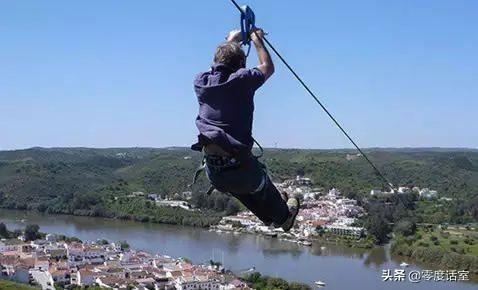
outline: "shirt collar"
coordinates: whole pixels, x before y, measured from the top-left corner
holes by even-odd
[[[235,71],[226,65],[221,63],[215,63],[211,66],[211,70],[214,74],[215,72],[231,74]]]

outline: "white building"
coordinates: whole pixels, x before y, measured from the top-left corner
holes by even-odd
[[[326,229],[334,234],[339,235],[350,236],[357,237],[358,238],[362,236],[365,232],[364,228],[360,227],[355,227],[337,224],[331,224],[333,225],[328,225],[325,227]]]
[[[41,286],[42,290],[55,290],[54,286],[54,282],[52,277],[50,273],[48,271],[33,269],[31,269],[30,272],[32,278],[35,282]]]
[[[49,242],[56,242],[57,240],[57,235],[53,234],[48,234],[45,236],[45,240]]]
[[[7,240],[4,239],[0,240],[0,253],[6,252],[17,251],[21,250],[22,246],[26,245],[24,242],[18,239],[9,239]]]
[[[93,284],[100,275],[101,274],[85,269],[80,269],[77,273],[76,275],[77,283],[80,286],[89,286]]]
[[[336,198],[341,195],[340,191],[338,189],[334,188],[333,187],[330,191],[329,189],[329,193],[328,191],[327,197],[332,198]]]
[[[179,207],[184,209],[189,210],[191,209],[191,205],[186,201],[178,200],[157,200],[156,203],[157,205],[162,206],[175,207]]]
[[[208,277],[198,277],[194,276],[190,277],[185,277],[181,276],[175,280],[175,283],[176,289],[181,290],[191,290],[195,289],[195,290],[199,289],[206,290],[219,290],[221,285],[218,281],[211,279],[206,278]]]
[[[403,193],[401,194],[405,193],[409,193],[411,192],[410,188],[406,187],[399,187],[398,189],[398,193]]]
[[[304,201],[305,200],[315,200],[317,195],[319,195],[319,193],[317,192],[307,192],[303,194]]]
[[[233,216],[227,216],[222,218],[221,223],[232,223],[236,222],[241,224],[241,225],[246,227],[248,226],[252,226],[256,224],[256,222],[252,220],[253,219],[247,217]]]
[[[436,190],[431,190],[427,188],[422,188],[424,189],[420,190],[419,195],[421,198],[428,199],[432,199],[437,198],[438,194]]]
[[[310,178],[303,177],[299,175],[297,176],[296,176],[295,180],[291,181],[292,185],[299,186],[312,186],[312,182]]]
[[[373,189],[370,191],[370,195],[373,196],[379,195],[383,192],[381,190],[377,189]]]

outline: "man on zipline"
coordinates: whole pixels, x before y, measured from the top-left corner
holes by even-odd
[[[274,73],[274,65],[262,39],[264,32],[260,29],[256,29],[251,34],[251,39],[257,51],[259,62],[258,67],[246,69],[246,56],[240,45],[241,37],[241,31],[231,31],[226,41],[217,48],[211,70],[199,74],[194,81],[194,87],[199,103],[199,113],[196,120],[196,125],[199,130],[198,142],[190,147],[194,150],[203,151],[205,158],[205,168],[209,181],[218,191],[230,193],[239,200],[265,224],[280,227],[285,231],[289,231],[293,226],[299,210],[299,200],[295,198],[288,198],[285,192],[281,194],[273,184],[268,175],[265,167],[251,152],[254,141],[252,134],[254,103],[253,99],[255,92]]]

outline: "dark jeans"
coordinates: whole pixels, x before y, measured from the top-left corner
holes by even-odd
[[[222,170],[206,166],[206,172],[209,180],[216,189],[222,192],[228,192],[238,199],[253,213],[263,222],[267,225],[273,224],[279,226],[285,222],[289,215],[289,210],[286,203],[282,198],[279,192],[274,185],[267,174],[265,166],[257,160],[258,159],[252,156],[246,160],[241,162],[241,164],[238,168]],[[262,189],[258,190],[262,183]]]

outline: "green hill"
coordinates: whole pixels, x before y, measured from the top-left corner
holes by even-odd
[[[33,148],[25,150],[0,151],[0,208],[33,209],[54,213],[105,216],[176,223],[180,214],[179,223],[189,224],[199,213],[158,208],[146,199],[127,197],[133,192],[155,193],[167,196],[189,190],[186,185],[190,182],[201,155],[186,148],[121,148],[101,149],[79,148]],[[392,182],[397,185],[427,187],[438,190],[440,197],[450,197],[456,200],[454,207],[459,209],[461,216],[472,217],[475,209],[478,217],[478,151],[471,149],[446,149],[434,148],[416,149],[406,148],[402,149],[367,149],[369,156]],[[263,158],[276,182],[300,174],[311,177],[317,186],[325,188],[337,187],[347,194],[355,196],[364,196],[373,188],[380,188],[383,184],[363,158],[346,155],[356,153],[351,150],[321,150],[267,149]],[[206,209],[222,212],[234,210],[234,203],[227,195],[214,195],[205,203],[201,192],[207,188],[207,183],[203,177],[193,189],[193,201]],[[216,221],[219,215],[211,214],[205,224]]]

